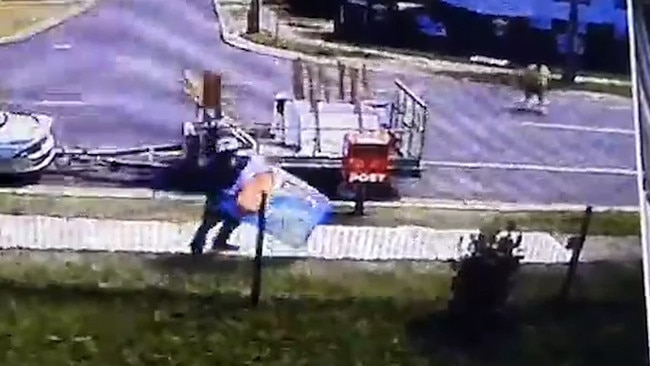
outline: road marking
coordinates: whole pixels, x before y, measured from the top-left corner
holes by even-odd
[[[69,44],[54,44],[53,47],[53,49],[58,50],[68,50],[72,48],[73,47]]]
[[[575,125],[552,124],[546,123],[540,123],[527,121],[521,123],[522,126],[561,130],[576,131],[599,133],[614,134],[629,135],[634,136],[635,132],[634,130],[626,129],[607,128],[595,127],[591,127]]]
[[[32,104],[34,104],[40,106],[80,106],[87,105],[88,103],[78,100],[40,100],[42,101],[37,101]]]
[[[84,101],[76,98],[64,99],[66,98],[58,99],[41,99],[41,100],[25,98],[26,99],[8,99],[0,100],[0,104],[19,105],[44,106],[84,106],[98,103],[91,103],[93,102]]]
[[[510,170],[537,171],[543,172],[560,173],[594,174],[609,175],[636,176],[636,170],[632,169],[612,168],[601,168],[587,167],[583,168],[575,167],[567,167],[527,164],[503,163],[488,163],[474,162],[470,163],[451,161],[433,161],[430,160],[422,162],[423,166],[428,167],[450,168],[469,169],[487,169]]]

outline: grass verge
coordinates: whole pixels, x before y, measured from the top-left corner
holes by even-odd
[[[572,90],[594,92],[621,96],[631,98],[632,92],[631,86],[585,82],[583,83],[567,84],[557,79],[552,79],[549,83],[549,90]],[[514,81],[513,75],[508,73],[484,73],[457,71],[438,71],[437,74],[478,83],[486,83],[499,85],[512,86]]]
[[[304,44],[283,39],[277,39],[272,35],[263,32],[256,34],[244,34],[243,37],[253,42],[272,47],[299,52],[318,57],[352,57],[370,59],[380,59],[380,57],[361,51],[343,51],[324,46],[319,46]],[[552,80],[549,87],[552,90],[573,90],[595,92],[621,96],[630,98],[632,94],[631,86],[619,85],[615,85],[587,82],[583,83],[567,84],[557,80]],[[486,73],[467,71],[449,71],[435,71],[434,75],[441,75],[460,80],[466,80],[479,83],[485,83],[497,85],[513,86],[513,75],[506,72],[500,73]]]
[[[72,8],[81,7],[82,3],[78,1],[70,1],[69,3],[53,4],[44,3],[39,1],[0,1],[0,38],[11,36],[27,30],[43,22],[48,22],[54,19],[64,18]]]
[[[250,41],[264,45],[275,47],[281,49],[304,53],[308,55],[320,57],[355,57],[371,59],[379,57],[362,51],[349,51],[337,50],[326,47],[322,47],[294,42],[281,38],[277,38],[270,34],[265,32],[261,32],[254,34],[242,34],[242,37]]]
[[[444,229],[472,229],[490,225],[501,225],[510,220],[515,221],[522,229],[530,231],[541,231],[562,234],[573,234],[578,232],[583,213],[567,212],[524,212],[502,213],[490,211],[473,211],[418,208],[368,208],[366,217],[358,217],[350,215],[351,209],[339,209],[333,220],[333,224],[387,226],[416,225]],[[153,220],[175,222],[195,222],[200,219],[203,206],[199,203],[159,200],[110,198],[81,198],[0,194],[0,214],[23,215],[38,215],[62,217],[81,217],[124,220]],[[638,213],[612,212],[594,213],[590,228],[590,235],[625,236],[637,236],[641,234]]]
[[[6,351],[0,354],[0,362],[5,365],[45,364],[50,365],[244,365],[248,364],[283,365],[551,365],[611,365],[615,363],[634,366],[646,363],[641,267],[617,267],[583,268],[575,296],[575,307],[561,318],[552,317],[543,303],[557,291],[562,271],[545,268],[528,268],[520,277],[517,296],[516,322],[511,330],[494,336],[489,349],[451,345],[436,318],[446,302],[451,272],[443,267],[424,269],[406,265],[394,266],[391,271],[371,270],[335,262],[271,262],[265,268],[262,304],[255,310],[247,305],[250,262],[243,261],[194,263],[175,257],[138,259],[128,256],[5,252],[0,258],[0,288],[3,294],[0,300],[0,342]]]

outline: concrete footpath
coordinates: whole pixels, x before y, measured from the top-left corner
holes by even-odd
[[[0,249],[57,250],[156,253],[189,253],[189,245],[197,223],[174,223],[155,221],[127,221],[80,218],[59,218],[53,217],[0,215]],[[294,248],[275,241],[271,236],[266,239],[265,256],[279,258],[307,258],[363,260],[412,260],[445,261],[455,259],[466,253],[469,236],[477,230],[440,230],[422,227],[408,226],[390,228],[382,227],[356,227],[331,225],[319,227],[312,235],[306,247]],[[547,233],[528,232],[524,234],[521,251],[524,256],[524,262],[544,264],[568,262],[571,252],[564,247],[565,238],[555,237]],[[586,245],[584,261],[637,259],[634,238],[601,238],[593,237]],[[243,225],[233,234],[232,243],[241,246],[240,251],[227,253],[234,256],[252,256],[254,252],[256,232],[256,227]],[[605,250],[611,245],[618,245],[625,250]]]

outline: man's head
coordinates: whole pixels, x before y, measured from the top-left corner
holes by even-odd
[[[225,136],[218,139],[216,143],[216,150],[217,154],[230,155],[234,155],[240,150],[241,146],[238,140],[234,137],[229,136]]]
[[[217,188],[226,188],[232,185],[236,181],[238,172],[237,165],[237,153],[241,147],[238,140],[235,137],[225,137],[219,138],[216,144],[216,151],[213,157],[211,157],[207,167],[209,175],[214,182],[211,184]]]

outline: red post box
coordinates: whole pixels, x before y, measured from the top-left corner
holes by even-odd
[[[343,163],[342,161],[343,176],[346,183],[351,184],[361,183],[380,184],[386,182],[389,176],[390,150],[391,138],[386,132],[366,133],[362,133],[355,132],[346,135],[343,147]]]

